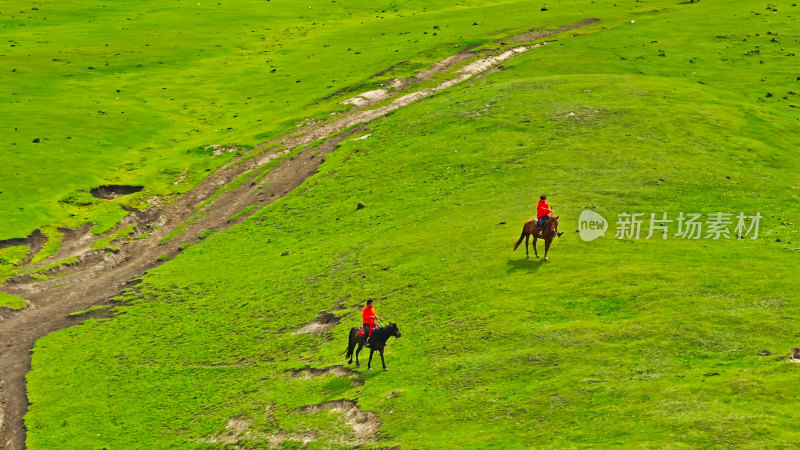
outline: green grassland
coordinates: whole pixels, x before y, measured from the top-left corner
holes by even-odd
[[[290,436],[284,447],[300,447],[299,435],[313,435],[312,449],[358,444],[341,413],[301,413],[302,406],[340,399],[357,399],[360,407],[378,414],[383,427],[368,446],[504,448],[626,445],[646,447],[789,446],[800,440],[795,422],[798,405],[794,388],[800,366],[785,362],[789,348],[800,346],[798,282],[798,133],[797,17],[800,10],[790,2],[649,2],[592,3],[575,0],[547,4],[559,25],[597,16],[603,22],[511,60],[502,71],[411,105],[368,127],[369,139],[345,141],[301,187],[227,231],[216,233],[148,273],[140,284],[124,293],[112,319],[94,319],[38,340],[28,380],[31,406],[26,419],[29,448],[185,448],[266,447],[275,435]],[[644,239],[614,239],[614,221],[619,213],[715,213],[762,213],[758,239]],[[359,306],[375,298],[379,315],[398,324],[404,337],[389,342],[386,372],[362,370],[356,377],[298,378],[292,370],[343,364],[347,330],[359,324]],[[566,236],[553,243],[550,265],[511,250],[524,221],[534,214],[536,196],[547,192]],[[459,33],[487,20],[490,12],[520,8],[520,3],[487,4],[475,10],[460,6],[429,13]],[[579,239],[577,217],[586,208],[609,219],[608,235],[588,243]],[[340,325],[324,335],[292,335],[324,310],[342,317]],[[318,94],[303,89],[279,116],[299,117]],[[250,425],[233,443],[220,440],[230,419],[246,420]],[[374,65],[395,63],[392,45],[375,43]],[[537,24],[543,11],[529,8],[504,19]],[[245,130],[278,130],[250,122],[231,134],[247,144]],[[215,123],[232,108],[208,108],[192,100]],[[306,41],[286,38],[286,62],[299,63],[289,49]],[[287,23],[309,12],[287,7]],[[347,82],[368,79],[357,72]],[[176,138],[179,146],[195,137]]]

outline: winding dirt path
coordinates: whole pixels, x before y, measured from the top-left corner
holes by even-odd
[[[16,312],[0,307],[0,448],[21,449],[25,447],[26,432],[24,418],[28,405],[25,387],[25,377],[31,366],[31,352],[36,341],[47,334],[79,323],[89,317],[108,314],[108,309],[74,318],[70,313],[99,305],[109,305],[112,298],[153,267],[182,251],[181,244],[201,242],[203,233],[210,229],[220,231],[244,220],[255,211],[290,192],[316,171],[326,155],[335,150],[342,141],[363,130],[362,124],[381,118],[390,112],[428,97],[442,90],[495,70],[500,63],[545,43],[518,46],[494,55],[464,51],[440,61],[411,79],[394,80],[386,90],[356,95],[350,102],[355,108],[324,123],[310,123],[272,141],[259,145],[252,151],[228,163],[171,204],[131,213],[118,227],[135,224],[134,235],[141,238],[118,244],[119,250],[111,254],[91,249],[91,238],[83,228],[66,234],[61,250],[41,265],[72,256],[79,258],[77,263],[52,269],[47,273],[64,275],[47,281],[35,282],[30,275],[19,276],[1,285],[2,291],[23,297],[30,303],[25,309]],[[516,42],[529,42],[595,23],[599,19],[591,19],[554,30],[524,33],[507,39]],[[414,91],[415,86],[436,74],[447,73],[460,66],[449,79],[434,87]],[[223,190],[242,175],[250,179],[235,188]],[[325,138],[323,143],[310,151],[301,146]],[[293,151],[292,158],[283,158],[269,168],[263,166]],[[368,109],[383,101],[380,107]],[[174,232],[174,238],[165,239]]]

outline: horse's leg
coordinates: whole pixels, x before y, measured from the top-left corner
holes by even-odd
[[[535,255],[536,258],[539,258],[537,247],[538,236],[534,235],[533,244]]]
[[[371,370],[371,362],[373,357],[374,349],[370,348],[370,355],[368,363],[368,370]]]
[[[552,237],[551,239],[545,239],[545,256],[544,260],[545,262],[549,262],[548,255],[549,248],[552,241]]]
[[[356,360],[356,366],[359,367],[360,367],[359,357],[359,353],[360,353],[363,347],[363,344],[359,341],[357,345],[357,348],[355,352]]]
[[[388,369],[385,363],[384,354],[384,349],[382,348],[378,351],[380,351],[380,354],[384,371],[388,371]]]
[[[529,236],[531,235],[527,234],[525,236],[526,254],[526,258],[530,259],[529,258]]]

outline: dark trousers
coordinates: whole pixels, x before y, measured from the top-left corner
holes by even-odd
[[[370,336],[370,324],[366,323],[364,323],[363,326],[365,339]]]
[[[537,222],[537,229],[538,227],[541,231],[545,225],[547,221],[548,216],[541,216],[543,217],[538,217]]]

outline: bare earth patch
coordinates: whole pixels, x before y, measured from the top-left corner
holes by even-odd
[[[314,368],[296,369],[289,371],[293,376],[300,379],[307,379],[332,374],[338,376],[357,376],[361,374],[358,372],[340,365],[336,365],[324,368]]]
[[[208,439],[207,442],[214,443],[219,443],[236,444],[243,436],[243,434],[253,421],[251,419],[242,417],[235,417],[226,423],[226,432],[220,435]]]
[[[65,259],[70,256],[82,253],[90,249],[95,240],[97,240],[97,235],[91,232],[94,223],[88,223],[80,227],[74,229],[68,228],[59,228],[58,231],[62,233],[62,240],[58,251],[41,263],[46,264],[47,261],[56,261]]]
[[[291,433],[283,430],[279,430],[273,434],[267,435],[256,430],[248,429],[253,421],[246,417],[235,417],[226,423],[226,432],[203,440],[200,442],[227,444],[236,448],[243,448],[239,445],[239,442],[246,439],[262,441],[269,441],[269,449],[277,449],[282,448],[284,443],[288,441],[302,443],[302,448],[307,448],[308,444],[317,438],[317,434],[313,431],[305,433]],[[267,413],[272,412],[269,407]]]
[[[375,90],[369,91],[360,94],[356,96],[341,102],[341,104],[352,104],[356,106],[362,106],[368,104],[373,104],[384,99],[389,97],[390,95],[388,91],[384,89],[379,89]]]
[[[128,195],[142,191],[145,187],[141,186],[121,185],[105,185],[90,190],[91,195],[96,198],[107,199],[114,199],[121,196]]]
[[[38,229],[32,232],[27,238],[14,238],[0,241],[0,250],[11,247],[22,246],[26,246],[30,249],[27,254],[17,265],[21,266],[29,263],[38,252],[40,251],[47,241],[47,237]]]
[[[242,148],[234,144],[218,145],[209,145],[204,148],[207,150],[213,150],[212,158],[223,155],[225,153],[232,153],[241,150]]]
[[[4,425],[4,416],[3,412],[5,408],[4,391],[3,380],[0,380],[0,430],[2,430]],[[0,441],[0,443],[3,447],[8,446],[10,447],[11,442],[10,440],[7,442]]]
[[[325,312],[326,313],[320,313],[317,319],[306,325],[300,329],[292,333],[293,335],[302,334],[313,334],[317,335],[322,334],[332,329],[340,322],[340,318],[333,314]]]
[[[271,449],[277,449],[282,448],[282,444],[287,441],[300,442],[304,445],[300,448],[307,448],[308,444],[316,439],[316,434],[311,432],[302,434],[298,433],[290,433],[283,431],[278,432],[269,436],[270,446]]]
[[[302,407],[298,411],[306,413],[315,413],[326,410],[338,412],[344,416],[346,422],[353,430],[358,444],[366,444],[376,435],[382,425],[376,413],[369,411],[362,411],[358,406],[356,401],[343,399]]]
[[[527,32],[510,38],[510,40],[517,42],[528,42],[544,38],[556,34],[571,30],[588,26],[599,22],[601,19],[592,18],[573,24],[561,27],[555,30],[537,30],[533,29]]]

